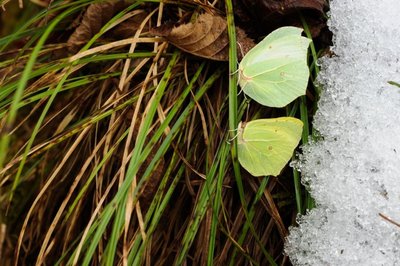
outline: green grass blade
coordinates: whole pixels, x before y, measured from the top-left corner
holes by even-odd
[[[269,179],[269,177],[264,177],[261,182],[260,186],[252,203],[249,210],[249,217],[251,222],[254,217],[255,213],[255,207],[263,195],[265,189],[268,183]],[[238,242],[239,245],[242,245],[248,232],[250,228],[250,224],[246,222],[243,227],[242,232],[237,242]],[[238,248],[237,250],[236,248],[233,252],[229,265],[234,266],[235,264],[235,260]],[[271,260],[273,260],[272,257]]]
[[[15,120],[20,102],[31,71],[41,48],[42,48],[46,40],[58,23],[68,15],[78,11],[79,6],[64,12],[51,22],[33,50],[31,55],[23,72],[16,91],[14,95],[12,104],[11,105],[9,115],[7,119],[7,125],[11,128]],[[50,107],[61,87],[62,82],[60,82],[54,91],[53,95],[49,99],[37,123],[36,124],[25,150],[15,178],[10,196],[10,202],[13,196],[13,192],[18,185],[27,156],[32,146],[34,140],[45,117]],[[0,146],[2,149],[0,152],[0,169],[3,168],[5,158],[8,150],[9,141],[10,137],[7,131],[2,135],[0,141]],[[62,79],[64,82],[68,76],[67,73]]]
[[[201,222],[210,204],[209,200],[211,195],[215,194],[215,192],[217,181],[216,175],[218,175],[218,171],[223,158],[228,157],[230,148],[228,144],[222,142],[222,146],[217,152],[217,157],[212,165],[210,170],[206,176],[206,183],[201,189],[195,209],[193,213],[193,218],[191,219],[183,238],[181,246],[176,260],[174,265],[182,265],[185,260],[189,250],[194,240],[198,230]]]
[[[151,101],[152,102],[146,116],[140,126],[138,135],[126,175],[126,178],[112,201],[105,209],[106,217],[101,217],[100,226],[96,231],[83,260],[83,265],[89,265],[92,257],[97,247],[97,245],[107,226],[114,212],[115,208],[119,207],[120,209],[124,198],[128,191],[131,183],[139,168],[141,160],[140,156],[142,151],[146,136],[156,111],[156,108],[168,83],[168,78],[163,78],[155,92]],[[174,52],[164,74],[164,77],[171,77],[171,72],[176,63],[180,53]],[[115,239],[107,244],[110,245],[116,245]],[[113,234],[120,234],[118,232],[113,231]],[[114,257],[115,253],[108,256]],[[106,258],[109,254],[105,254]]]
[[[217,235],[217,230],[219,222],[219,214],[222,203],[222,191],[224,178],[226,175],[227,166],[228,162],[227,161],[228,157],[222,157],[217,177],[217,181],[215,195],[212,207],[213,212],[212,213],[212,221],[209,239],[208,255],[207,260],[207,265],[211,266],[214,265],[214,256],[215,246]]]
[[[396,86],[400,88],[400,83],[398,83],[394,81],[388,81],[389,84],[392,85]]]

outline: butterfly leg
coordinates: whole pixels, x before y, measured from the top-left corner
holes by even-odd
[[[229,130],[229,132],[236,131],[237,132],[234,137],[227,140],[226,139],[227,144],[231,144],[232,141],[236,138],[237,138],[237,137],[239,134],[238,129],[232,129],[234,130]]]

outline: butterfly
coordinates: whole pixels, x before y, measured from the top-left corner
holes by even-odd
[[[268,35],[245,55],[239,65],[239,78],[238,82],[244,93],[254,100],[263,105],[271,107],[284,107],[298,97],[305,94],[309,76],[309,69],[307,65],[307,51],[311,40],[301,36],[302,29],[295,27],[288,26],[279,28]]]
[[[238,127],[238,158],[240,163],[248,172],[254,176],[279,175],[281,171],[290,159],[294,150],[299,143],[302,134],[303,126],[303,122],[298,119],[290,117],[279,117],[281,118],[259,119],[244,123],[241,122]]]

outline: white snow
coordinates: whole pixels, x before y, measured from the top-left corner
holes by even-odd
[[[400,228],[381,217],[380,213],[400,223],[400,88],[388,84],[389,79],[400,83],[400,0],[331,0],[329,26],[334,35],[334,43],[332,50],[336,56],[322,59],[320,63],[322,70],[319,79],[324,88],[313,124],[322,136],[323,140],[306,145],[297,165],[303,174],[303,183],[307,185],[318,206],[298,219],[299,226],[291,228],[286,244],[285,250],[294,265],[400,265]]]

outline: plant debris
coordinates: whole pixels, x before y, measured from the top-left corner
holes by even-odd
[[[288,265],[288,259],[282,252],[287,230],[297,214],[292,169],[286,167],[278,178],[255,179],[243,171],[242,182],[237,182],[232,169],[230,148],[227,137],[231,112],[228,86],[230,75],[227,62],[229,46],[226,17],[234,15],[239,59],[267,34],[283,25],[303,26],[299,10],[313,35],[318,34],[317,27],[324,29],[313,43],[320,55],[327,46],[322,34],[326,28],[325,18],[316,2],[300,5],[300,1],[263,1],[264,8],[273,3],[286,3],[285,10],[271,8],[269,17],[259,7],[248,9],[245,0],[234,0],[234,13],[225,14],[225,1],[137,1],[106,0],[102,2],[65,0],[57,2],[50,1],[47,9],[29,9],[29,0],[17,17],[11,10],[12,1],[1,18],[8,22],[0,47],[0,136],[10,136],[8,148],[0,147],[0,164],[5,163],[0,172],[0,265],[44,265],[67,264],[82,265],[87,258],[91,266],[105,263],[123,265],[249,265]],[[236,97],[246,120],[258,116],[267,118],[281,116],[287,110],[260,107],[256,102],[248,105],[242,92]],[[306,102],[310,116],[314,111],[314,98],[318,98],[317,91],[312,86],[318,65],[313,61]],[[13,124],[7,122],[12,105],[18,108]],[[299,113],[297,105],[288,108]],[[81,48],[90,42],[87,52]],[[259,18],[251,12],[259,12]],[[255,225],[249,231],[248,224]]]
[[[200,14],[195,22],[191,22],[184,24],[177,25],[165,24],[150,31],[152,34],[164,37],[171,43],[182,50],[194,55],[205,58],[221,61],[228,61],[229,42],[227,30],[227,20],[220,16],[207,13]],[[238,57],[240,58],[250,50],[255,44],[252,39],[248,38],[244,31],[237,27]]]
[[[298,15],[300,13],[304,15],[313,37],[319,36],[321,29],[325,27],[325,23],[324,12],[328,9],[328,4],[326,0],[256,0],[236,0],[237,14],[240,19],[239,21],[248,25],[250,31],[256,30],[258,34],[265,35],[277,28],[284,25],[303,26]]]
[[[69,38],[67,42],[69,52],[75,53],[97,33],[117,12],[122,10],[126,5],[124,1],[119,1],[117,2],[107,2],[91,4],[87,9],[80,23],[80,24]]]

